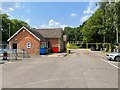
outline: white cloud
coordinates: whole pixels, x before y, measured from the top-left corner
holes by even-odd
[[[9,9],[8,7],[8,11],[10,11],[10,12],[15,10],[13,9],[15,8],[10,7]]]
[[[2,7],[1,9],[0,7],[0,13],[4,12],[3,11]]]
[[[82,23],[86,21],[91,15],[85,15],[81,17],[80,22]]]
[[[16,2],[15,5],[16,8],[21,8],[21,7],[20,3]]]
[[[24,21],[29,24],[31,20],[29,18]]]
[[[8,3],[3,2],[3,4],[1,8],[0,7],[0,11],[2,11],[2,13],[10,14],[10,12],[12,12],[16,9],[22,9],[24,7],[19,3],[21,2],[10,2],[12,3],[6,2]]]
[[[64,24],[59,26],[64,29],[66,27],[68,27],[68,25]]]
[[[88,7],[83,11],[83,16],[81,16],[80,21],[81,24],[87,20],[98,8],[99,7],[95,6],[95,2],[92,2],[92,0],[90,0]]]
[[[16,2],[14,8],[19,9],[24,9],[25,8],[20,2]]]
[[[55,21],[52,19],[51,18],[48,22],[48,24],[45,24],[41,25],[41,28],[54,27],[59,27],[60,26],[60,22]]]
[[[72,17],[76,17],[78,15],[74,13],[71,13],[70,16]]]
[[[94,13],[93,7],[94,3],[95,2],[90,2],[86,10],[83,11],[83,14],[90,14]]]
[[[52,19],[50,19],[48,23],[50,27],[51,26],[59,26],[60,23],[55,21]]]
[[[9,13],[5,13],[9,16],[11,15]]]
[[[44,24],[39,27],[42,28],[63,28],[63,29],[68,26],[70,25],[62,24],[59,22],[52,19],[51,18],[48,22],[48,24]],[[72,27],[74,26],[69,26]]]

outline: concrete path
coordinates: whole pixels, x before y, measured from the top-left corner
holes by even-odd
[[[65,57],[47,57],[35,56],[29,59],[26,59],[22,61],[17,61],[9,63],[2,65],[2,71],[3,78],[2,76],[3,82],[3,88],[118,88],[118,69],[107,63],[102,60],[104,58],[96,54],[99,54],[97,53],[93,53],[89,51],[87,54],[85,50],[74,50],[71,54]]]

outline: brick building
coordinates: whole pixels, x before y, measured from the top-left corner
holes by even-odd
[[[15,34],[8,39],[9,44],[9,48],[12,49],[24,49],[28,51],[28,53],[33,54],[38,54],[40,53],[40,49],[41,45],[43,45],[44,43],[44,45],[48,50],[52,50],[53,53],[56,52],[54,53],[58,52],[62,52],[64,50],[64,46],[63,35],[62,30],[61,28],[47,29],[29,29],[23,26],[23,27],[18,30]]]
[[[50,29],[35,29],[35,31],[39,32],[48,42],[48,48],[51,48],[53,52],[59,52],[63,51],[65,47],[64,48],[65,45],[64,44],[63,37],[62,28],[50,28],[52,29],[48,28]]]

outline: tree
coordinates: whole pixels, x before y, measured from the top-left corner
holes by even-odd
[[[106,0],[106,1],[101,2],[96,5],[99,5],[99,7],[93,15],[92,13],[92,16],[86,21],[81,25],[78,27],[73,28],[67,27],[66,27],[64,31],[68,36],[70,41],[77,40],[83,40],[84,43],[84,41],[96,43],[97,42],[107,43],[111,43],[113,47],[117,42],[120,42],[120,1],[118,2],[110,2],[110,0]]]
[[[0,16],[2,20],[1,19],[2,23],[2,41],[7,41],[9,37],[9,25],[8,25],[10,22],[10,34],[11,36],[18,30],[23,26],[30,28],[30,27],[26,22],[19,20],[15,19],[11,19],[13,20],[9,19],[9,16],[6,14],[0,14]]]
[[[83,36],[82,35],[81,28],[82,26],[74,28],[68,27],[66,27],[63,32],[65,33],[63,34],[66,34],[68,38],[68,41],[81,41]]]
[[[120,14],[119,16],[120,12],[120,2],[102,2],[102,4],[100,4],[100,7],[104,5],[104,8],[99,8],[102,10],[104,10],[103,20],[104,24],[103,22],[104,26],[104,32],[105,38],[106,36],[105,42],[110,42],[114,44],[114,43],[119,42],[117,38],[118,38],[119,34],[118,36],[119,32],[118,33],[119,28],[118,30],[120,22],[119,23]]]
[[[5,39],[7,41],[9,35],[8,34],[8,23],[10,23],[10,20],[7,18],[10,17],[6,14],[0,14],[0,16],[2,20],[1,19],[2,23],[2,38],[5,42]]]
[[[82,29],[83,39],[88,42],[102,42],[101,38],[102,38],[101,34],[103,33],[102,29],[103,31],[102,18],[101,16],[103,15],[103,10],[98,9],[87,21],[85,26],[84,24],[84,27]]]

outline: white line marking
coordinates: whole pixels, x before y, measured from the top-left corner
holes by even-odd
[[[100,59],[103,61],[109,64],[118,69],[120,69],[119,67],[113,64],[109,61],[107,61],[103,59]],[[104,57],[98,54],[97,55],[99,56],[103,58],[104,58]]]
[[[55,81],[64,80],[81,80],[83,78],[54,78],[56,79],[51,79],[39,81],[28,83],[17,86],[11,88],[18,88],[27,86],[40,84],[41,83],[47,83]]]
[[[110,62],[103,59],[100,59],[103,61],[109,64],[118,69],[120,69],[119,67],[115,65]]]
[[[98,54],[97,55],[99,56],[103,58],[105,57]]]

